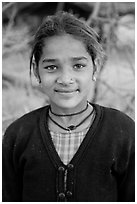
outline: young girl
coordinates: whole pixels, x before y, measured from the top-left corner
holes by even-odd
[[[30,72],[32,67],[35,75],[39,82],[43,90],[50,100],[50,105],[41,108],[33,111],[23,116],[8,127],[3,140],[3,201],[16,202],[54,202],[58,201],[91,202],[113,202],[134,201],[134,122],[127,116],[119,111],[94,104],[88,102],[87,99],[90,89],[93,89],[93,84],[96,79],[97,71],[103,62],[104,54],[101,46],[98,42],[96,33],[82,21],[70,14],[64,12],[46,18],[36,33],[30,61]]]

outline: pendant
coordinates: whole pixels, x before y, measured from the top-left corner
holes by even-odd
[[[72,125],[68,127],[67,127],[70,131],[71,129],[71,131],[76,129],[76,126]]]

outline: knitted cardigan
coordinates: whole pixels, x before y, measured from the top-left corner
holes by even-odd
[[[3,140],[3,183],[3,202],[50,202],[63,201],[86,202],[134,202],[134,169],[135,171],[134,162],[134,122],[129,117],[117,110],[100,106],[96,104],[92,104],[96,111],[96,117],[78,150],[68,165],[63,164],[58,155],[53,144],[48,127],[47,121],[49,106],[44,107],[33,111],[23,116],[10,125],[6,131]]]

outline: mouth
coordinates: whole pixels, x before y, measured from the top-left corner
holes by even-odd
[[[81,91],[79,89],[71,90],[60,89],[56,89],[55,92],[62,94],[68,94],[77,93]]]

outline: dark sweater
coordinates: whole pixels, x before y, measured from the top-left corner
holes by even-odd
[[[64,165],[60,159],[55,149],[48,129],[47,120],[49,106],[44,107],[29,113],[25,115],[10,125],[5,134],[3,141],[3,201],[10,202],[48,202],[64,201],[87,202],[129,202],[134,201],[134,161],[134,122],[129,117],[117,110],[102,107],[98,105],[94,105],[96,112],[96,117],[80,147],[68,165]],[[65,184],[64,179],[66,179],[66,187]]]

